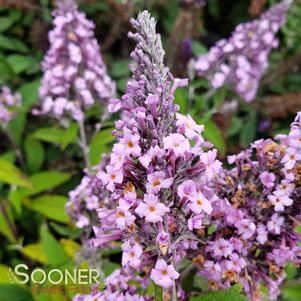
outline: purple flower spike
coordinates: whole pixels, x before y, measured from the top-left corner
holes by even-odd
[[[255,98],[260,80],[268,65],[268,57],[272,49],[278,47],[278,41],[276,34],[285,21],[287,12],[292,2],[291,0],[285,0],[278,4],[273,6],[258,19],[251,22],[240,24],[237,26],[229,39],[223,39],[219,41],[211,48],[207,54],[199,57],[195,64],[195,68],[199,76],[207,77],[213,89],[217,89],[225,85],[232,87],[235,92],[247,102],[251,102]]]
[[[78,11],[77,6],[74,0],[58,0],[58,8],[53,14],[55,18],[53,19],[54,28],[49,34],[50,47],[43,61],[42,66],[43,73],[42,84],[39,93],[41,101],[40,108],[32,110],[35,114],[50,114],[58,118],[66,114],[70,115],[75,121],[82,121],[84,117],[84,111],[90,107],[96,102],[101,101],[108,101],[115,93],[115,84],[110,78],[107,73],[106,67],[100,53],[100,48],[94,36],[94,24],[86,18],[85,14]]]

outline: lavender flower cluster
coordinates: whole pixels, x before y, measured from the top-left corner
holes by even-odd
[[[104,169],[108,162],[108,156],[104,155],[101,161],[98,165],[94,167],[89,170],[85,170],[85,174],[82,179],[79,185],[73,190],[69,192],[69,200],[66,204],[66,211],[73,221],[78,228],[82,228],[90,226],[97,222],[97,214],[96,210],[101,207],[108,206],[108,202],[109,196],[108,192],[102,189],[102,183],[100,179],[95,175],[99,172]]]
[[[77,295],[72,301],[89,301],[93,300],[102,301],[116,301],[114,300],[123,301],[147,301],[151,300],[151,296],[146,295],[142,296],[137,292],[137,286],[129,283],[134,281],[140,284],[140,287],[145,289],[148,285],[150,281],[145,278],[142,278],[138,276],[133,276],[132,272],[126,269],[117,269],[109,276],[105,280],[106,290],[99,292],[97,289],[89,295]]]
[[[131,56],[135,63],[130,67],[134,77],[128,82],[126,93],[120,102],[114,99],[111,109],[121,107],[126,117],[116,122],[115,134],[117,141],[114,145],[109,164],[106,168],[106,172],[99,172],[98,176],[104,184],[104,188],[110,192],[110,202],[116,206],[110,209],[102,208],[98,210],[101,226],[95,229],[96,238],[92,241],[95,247],[102,246],[112,240],[122,240],[122,266],[134,270],[144,266],[150,266],[150,277],[156,284],[168,289],[175,286],[175,280],[180,277],[174,266],[187,254],[198,249],[199,238],[195,231],[210,223],[215,213],[214,209],[217,198],[207,184],[218,174],[222,164],[216,160],[216,150],[206,150],[212,146],[202,139],[203,126],[198,126],[191,117],[177,113],[177,108],[173,103],[173,95],[176,87],[186,84],[187,80],[174,79],[163,63],[164,52],[162,48],[160,37],[155,30],[155,21],[148,12],[144,12],[131,22],[137,32],[129,35],[138,43]]]
[[[5,86],[3,86],[0,95],[0,124],[5,125],[12,119],[13,119],[15,115],[14,108],[20,107],[21,105],[21,96],[22,95],[18,94],[13,95],[9,87]]]
[[[83,111],[93,105],[96,100],[107,100],[115,94],[115,84],[110,78],[107,73],[106,67],[100,53],[100,48],[94,36],[93,30],[95,26],[92,22],[87,19],[84,13],[78,11],[74,0],[58,0],[58,8],[54,13],[54,28],[49,34],[50,48],[47,53],[42,64],[42,69],[44,73],[40,90],[41,108],[33,111],[37,114],[51,114],[59,118],[67,112],[74,120],[81,121],[84,117]]]
[[[223,224],[219,226],[213,237],[202,251],[205,259],[202,263],[201,274],[209,279],[213,288],[229,287],[232,283],[241,283],[251,300],[261,300],[260,285],[265,284],[269,291],[270,300],[276,299],[280,293],[279,288],[286,276],[285,267],[289,262],[299,266],[301,262],[301,235],[295,231],[296,226],[301,224],[301,181],[301,112],[299,112],[291,127],[290,135],[280,135],[276,137],[277,141],[270,139],[257,141],[252,144],[251,148],[236,155],[229,157],[229,163],[236,166],[230,170],[224,170],[224,176],[220,178],[216,185],[217,194],[226,199],[228,203],[224,209],[224,219]]]
[[[260,79],[268,66],[268,58],[272,49],[278,47],[278,41],[276,34],[285,21],[288,10],[292,1],[290,0],[285,0],[278,4],[273,6],[266,12],[261,15],[260,18],[251,22],[240,24],[237,26],[229,39],[223,39],[219,41],[210,49],[208,53],[199,57],[195,64],[195,68],[199,76],[207,77],[213,89],[217,89],[225,85],[229,86],[241,97],[247,102],[251,102],[256,95]]]

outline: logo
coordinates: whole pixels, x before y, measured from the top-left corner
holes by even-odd
[[[22,284],[26,284],[30,282],[34,284],[40,284],[49,283],[55,285],[61,284],[64,285],[85,285],[102,284],[101,282],[100,271],[97,269],[72,269],[74,270],[65,269],[61,270],[57,268],[51,269],[46,272],[46,271],[40,268],[35,268],[31,272],[26,264],[19,264],[15,266],[14,270],[11,268],[9,268],[8,273],[8,277],[11,283]]]

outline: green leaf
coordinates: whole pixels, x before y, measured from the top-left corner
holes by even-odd
[[[225,143],[221,130],[217,127],[215,123],[210,120],[209,120],[204,123],[205,127],[204,133],[203,134],[204,138],[208,140],[215,146],[222,156],[224,156],[226,152],[226,147]]]
[[[301,299],[301,295],[300,284],[290,284],[292,285],[285,286],[282,290],[283,296],[285,299],[286,300],[290,300],[292,301],[299,300]]]
[[[11,67],[4,56],[2,55],[0,55],[0,82],[5,82],[11,79],[14,75],[13,71]]]
[[[81,232],[83,231],[82,229],[72,228],[51,222],[50,225],[56,232],[62,236],[66,236],[70,238],[74,238],[78,237]]]
[[[0,49],[9,50],[16,52],[20,52],[24,53],[28,52],[28,48],[25,43],[18,39],[12,37],[8,37],[3,35],[0,35]]]
[[[11,18],[7,17],[0,17],[0,32],[2,32],[9,28],[14,22],[15,21]]]
[[[91,142],[89,148],[89,158],[92,165],[95,165],[100,162],[101,154],[108,152],[110,149],[107,145],[116,139],[112,136],[112,130],[111,128],[100,131],[96,136],[95,135]]]
[[[50,190],[62,184],[67,181],[71,178],[71,174],[57,171],[46,171],[34,175],[30,177],[30,181],[32,184],[32,188],[20,188],[20,189],[13,192],[13,194],[18,194],[18,197],[23,198],[32,196],[45,191]]]
[[[11,163],[2,159],[0,159],[0,181],[2,181],[8,184],[13,184],[19,186],[28,187],[32,187],[32,186],[28,178],[24,175],[22,173],[18,168]]]
[[[21,94],[23,101],[22,106],[23,106],[28,109],[32,107],[33,104],[37,103],[38,99],[38,89],[40,85],[40,80],[37,80],[23,84],[19,90],[20,95]]]
[[[240,286],[236,285],[227,290],[222,290],[205,293],[203,293],[197,296],[193,297],[188,300],[192,301],[241,301],[248,301],[248,298],[241,294],[240,291],[241,290]]]
[[[200,56],[198,55],[206,54],[208,51],[206,47],[201,43],[198,41],[193,41],[192,46],[192,51],[195,56]]]
[[[177,88],[175,92],[174,99],[175,104],[178,104],[180,108],[179,112],[183,114],[187,114],[188,106],[188,93],[187,89],[183,88]]]
[[[232,117],[231,125],[229,129],[227,131],[227,137],[231,137],[239,133],[241,129],[242,125],[242,120],[240,118],[236,117],[235,117],[233,119]]]
[[[27,118],[27,114],[22,112],[21,111],[9,124],[9,131],[15,143],[19,146],[21,142],[23,134],[25,129]]]
[[[45,156],[45,152],[42,144],[37,140],[27,135],[24,146],[26,155],[27,163],[27,167],[30,173],[34,173],[38,171],[41,167],[44,161]]]
[[[62,142],[61,147],[63,151],[70,143],[76,141],[78,131],[79,127],[77,123],[72,123],[69,127],[65,132],[62,138]]]
[[[0,264],[0,284],[6,283],[7,284],[11,282],[11,278],[9,276],[10,271],[10,267],[6,265],[2,264]]]
[[[127,77],[130,73],[128,66],[129,65],[131,61],[126,59],[122,60],[120,60],[113,63],[112,66],[111,73],[113,77]]]
[[[64,129],[56,127],[45,128],[39,129],[32,134],[32,137],[39,140],[43,141],[60,145],[62,149],[66,148],[69,144],[75,142],[77,137],[78,127],[77,123],[73,123],[68,129]]]
[[[60,144],[64,143],[63,142],[63,137],[65,133],[65,130],[60,128],[55,127],[52,127],[48,128],[43,128],[39,129],[32,134],[32,138],[33,137],[39,140],[51,143]]]
[[[155,296],[154,301],[163,301],[163,288],[157,285],[155,285]]]
[[[13,232],[10,226],[7,222],[7,220],[4,215],[1,209],[0,214],[0,232],[12,242],[16,242],[16,240]],[[3,202],[2,205],[5,209],[7,215],[10,222],[10,224],[14,225],[14,222],[12,212],[10,207],[8,203],[1,200]]]
[[[120,268],[121,267],[120,264],[106,260],[104,260],[103,265],[103,271],[106,277],[112,274],[115,270]]]
[[[25,287],[19,285],[13,284],[0,284],[0,300],[3,301],[34,301],[34,299],[30,291],[30,290]]]
[[[69,218],[65,211],[65,205],[68,199],[67,197],[59,195],[44,195],[36,198],[28,204],[31,209],[36,211],[40,213],[53,220],[64,223],[68,223],[69,222]]]
[[[15,54],[14,54],[7,57],[7,60],[15,74],[19,74],[27,70],[33,63],[33,59],[32,57]]]
[[[41,227],[40,233],[41,241],[43,248],[44,251],[48,259],[49,263],[53,266],[58,266],[68,262],[70,259],[65,252],[63,247],[61,245],[48,230],[46,224]]]
[[[3,35],[0,35],[0,47],[1,49],[10,50],[16,52],[20,52],[24,53],[28,52],[28,48],[25,43],[22,42],[22,41],[12,37],[7,37]]]
[[[34,244],[30,244],[23,247],[22,246],[21,253],[23,254],[29,258],[30,258],[43,264],[47,264],[48,263],[48,259],[45,253],[41,244],[40,243],[36,243]]]
[[[252,119],[248,120],[243,126],[242,130],[240,134],[240,144],[247,147],[253,140],[256,134],[256,121]]]

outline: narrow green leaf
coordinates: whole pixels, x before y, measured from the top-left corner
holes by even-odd
[[[242,130],[240,136],[240,144],[246,147],[252,142],[256,134],[256,121],[251,119],[251,120],[248,121],[243,125]]]
[[[2,159],[0,159],[0,181],[2,181],[8,184],[13,184],[18,186],[27,187],[32,187],[32,186],[28,178],[15,166],[11,163]]]
[[[198,296],[193,297],[188,300],[190,301],[239,301],[248,301],[248,298],[241,294],[240,291],[241,290],[240,286],[236,285],[227,290],[222,290],[205,293],[203,293]]]
[[[37,244],[29,244],[23,247],[22,246],[21,253],[30,258],[43,264],[47,264],[48,263],[48,259],[45,253],[41,244],[39,243],[35,243]]]
[[[25,128],[27,120],[27,114],[23,112],[20,112],[9,124],[9,131],[15,143],[15,144],[19,146],[21,143],[22,138]]]
[[[32,188],[21,188],[18,190],[16,190],[19,195],[20,198],[23,198],[32,196],[45,191],[50,190],[62,184],[70,179],[71,175],[68,173],[61,172],[57,171],[46,171],[34,175],[30,177],[30,180],[32,184]],[[14,195],[17,192],[13,192]]]
[[[27,70],[33,63],[34,59],[31,57],[22,55],[14,54],[7,57],[7,60],[15,74],[19,74]]]
[[[24,286],[22,286],[14,284],[0,284],[0,300],[3,301],[34,301],[34,299],[29,289],[28,289]]]
[[[23,84],[19,90],[20,95],[21,94],[23,101],[22,106],[26,107],[28,110],[33,104],[37,103],[38,99],[38,89],[40,85],[40,80],[36,80],[34,81],[25,83],[24,86]]]
[[[63,151],[70,143],[71,143],[75,142],[77,137],[77,132],[78,134],[79,127],[77,123],[72,123],[69,127],[64,133],[63,137],[62,138],[62,142],[61,147]]]
[[[154,301],[163,301],[163,288],[157,285],[155,285],[155,297]]]
[[[113,63],[112,66],[111,73],[113,77],[126,77],[128,76],[130,72],[128,68],[129,63],[130,65],[130,60],[124,59],[125,60],[120,60]]]
[[[36,198],[28,204],[31,209],[36,211],[40,213],[53,220],[60,222],[65,223],[69,222],[69,216],[66,214],[65,209],[65,205],[68,199],[67,197],[59,195],[44,195]]]
[[[14,75],[13,71],[11,67],[4,56],[2,55],[0,55],[0,82],[4,82],[9,81],[12,77],[13,79]]]
[[[112,130],[111,128],[100,131],[94,138],[93,138],[90,144],[89,149],[89,155],[90,161],[92,165],[95,165],[100,162],[101,154],[108,152],[110,148],[109,148],[108,144],[114,141],[114,137],[112,135]]]
[[[6,217],[4,214],[1,209],[0,214],[0,233],[2,234],[6,237],[12,242],[16,242],[16,240],[11,228],[9,224],[8,223],[7,218],[9,219],[9,223],[14,226],[14,222],[12,212],[10,207],[8,203],[1,200],[0,201],[2,201],[3,203],[2,205],[5,209],[6,213]]]
[[[0,17],[0,32],[2,32],[9,28],[13,24],[14,20],[12,18],[6,17]]]
[[[48,230],[45,224],[41,228],[40,233],[41,241],[43,248],[44,251],[47,257],[49,262],[52,266],[56,266],[61,265],[67,263],[70,259],[65,252],[63,248],[60,244]]]
[[[24,146],[26,155],[26,159],[27,167],[30,173],[34,173],[38,171],[41,167],[43,163],[45,156],[45,152],[42,144],[37,140],[27,135]]]
[[[25,43],[22,42],[22,41],[12,37],[7,37],[3,35],[0,35],[0,48],[3,49],[7,50],[11,50],[15,52],[20,52],[24,53],[28,51],[28,48]]]
[[[226,147],[225,143],[221,130],[217,127],[215,123],[210,120],[209,120],[203,124],[206,126],[203,134],[204,138],[208,140],[215,146],[222,156],[224,156],[226,152]]]
[[[32,138],[33,137],[39,140],[51,143],[59,144],[59,145],[63,143],[63,137],[65,133],[65,130],[60,128],[54,127],[50,127],[52,128],[43,128],[39,129],[32,134]]]
[[[188,93],[187,89],[183,88],[180,88],[176,89],[174,97],[175,97],[174,100],[175,104],[178,104],[180,108],[180,110],[179,112],[183,114],[187,114],[188,106]]]

